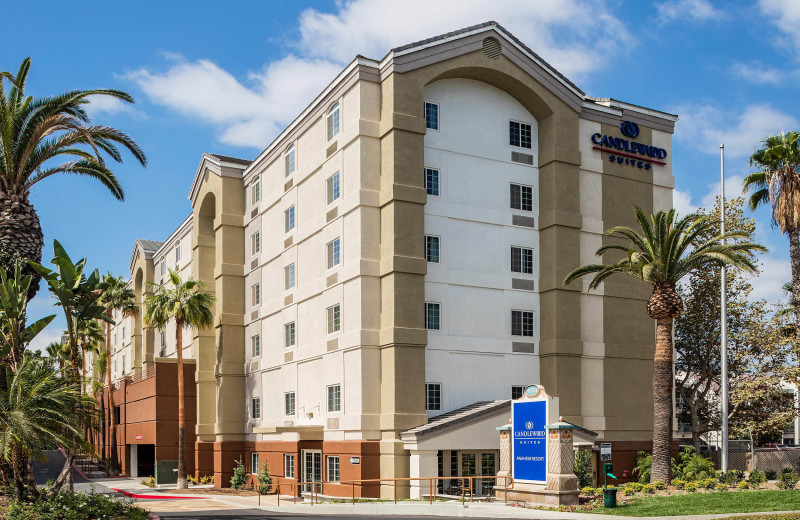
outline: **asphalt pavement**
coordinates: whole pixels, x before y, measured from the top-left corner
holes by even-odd
[[[271,513],[256,509],[245,510],[239,509],[237,510],[221,510],[205,512],[162,513],[155,513],[160,520],[300,520],[323,519],[342,519],[342,515],[315,515]],[[345,518],[368,519],[374,520],[379,519],[402,520],[431,520],[431,516],[406,516],[388,515],[384,516],[364,515],[353,515]],[[438,520],[457,520],[457,517],[434,517]]]
[[[35,461],[33,463],[34,476],[37,486],[44,486],[49,480],[55,480],[60,473],[64,465],[66,458],[59,450],[50,450],[46,452],[47,459],[41,462]],[[93,488],[96,493],[109,493],[114,494],[115,492],[109,488],[99,483],[90,481],[73,469],[72,472],[74,487],[75,491],[90,492]]]

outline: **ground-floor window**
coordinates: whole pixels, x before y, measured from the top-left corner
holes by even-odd
[[[442,494],[461,496],[462,491],[469,496],[470,488],[475,496],[493,496],[496,482],[497,461],[499,457],[499,450],[443,450],[438,453],[438,477],[444,477],[440,480],[439,491]]]
[[[340,481],[340,460],[339,456],[327,456],[327,480],[330,481],[336,482]]]
[[[259,472],[259,454],[257,453],[252,453],[251,456],[251,473],[254,474],[258,474]]]
[[[284,474],[286,478],[295,479],[295,454],[284,454]]]

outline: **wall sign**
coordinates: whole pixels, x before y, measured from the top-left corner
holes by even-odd
[[[143,439],[143,435],[135,435],[135,440],[141,440]]]
[[[350,457],[350,463],[354,465],[359,465],[360,463],[360,457]]]
[[[601,443],[601,452],[600,450],[601,461],[610,461],[611,459],[611,444],[609,443]]]
[[[596,133],[591,136],[594,149],[610,153],[608,160],[620,164],[624,164],[641,169],[650,170],[653,164],[666,165],[661,159],[666,159],[668,152],[664,149],[632,140],[639,136],[640,130],[639,125],[631,121],[623,121],[620,125],[620,133],[632,139],[627,139]]]
[[[512,419],[513,435],[512,440],[513,474],[515,479],[523,482],[540,483],[546,483],[547,464],[546,459],[547,447],[546,428],[548,413],[548,400],[528,400],[512,401]]]

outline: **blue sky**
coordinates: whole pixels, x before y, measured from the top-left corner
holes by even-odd
[[[727,193],[740,193],[741,178],[749,172],[747,158],[767,133],[800,128],[800,108],[795,101],[800,68],[800,3],[796,0],[668,0],[648,2],[639,0],[426,0],[368,0],[291,2],[230,0],[226,2],[75,2],[68,4],[51,2],[35,16],[35,27],[24,23],[3,26],[5,45],[0,46],[0,70],[15,71],[23,57],[33,57],[27,91],[37,97],[76,88],[115,87],[131,92],[137,101],[134,107],[99,99],[90,110],[96,121],[118,127],[133,136],[146,151],[150,163],[145,170],[129,158],[115,170],[126,188],[126,202],[118,202],[98,183],[82,178],[53,178],[35,187],[31,196],[42,220],[47,248],[43,258],[48,262],[54,237],[75,257],[87,256],[91,266],[128,276],[128,263],[135,238],[163,239],[189,214],[188,189],[203,151],[254,158],[356,54],[380,59],[392,47],[488,20],[498,21],[592,96],[610,97],[680,115],[672,149],[677,208],[684,213],[709,202],[718,188],[720,142],[726,143]],[[756,296],[772,300],[781,297],[780,284],[789,279],[788,240],[770,227],[767,210],[758,211],[758,239],[771,249],[762,259],[764,271],[756,285]],[[33,21],[28,4],[12,2],[3,8],[8,20]],[[44,289],[31,304],[35,316],[54,311]],[[36,341],[36,347],[58,337],[64,323],[60,318]]]

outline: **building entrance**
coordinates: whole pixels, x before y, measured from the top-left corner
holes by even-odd
[[[142,444],[140,445],[133,445],[132,448],[136,450],[137,454],[136,464],[138,477],[148,477],[155,476],[154,469],[155,471],[155,446],[152,444]]]
[[[302,476],[303,482],[315,482],[322,481],[322,455],[321,450],[303,450],[303,472]],[[303,488],[303,492],[311,492],[310,486],[304,484]],[[320,488],[317,488],[317,492],[319,492]]]

